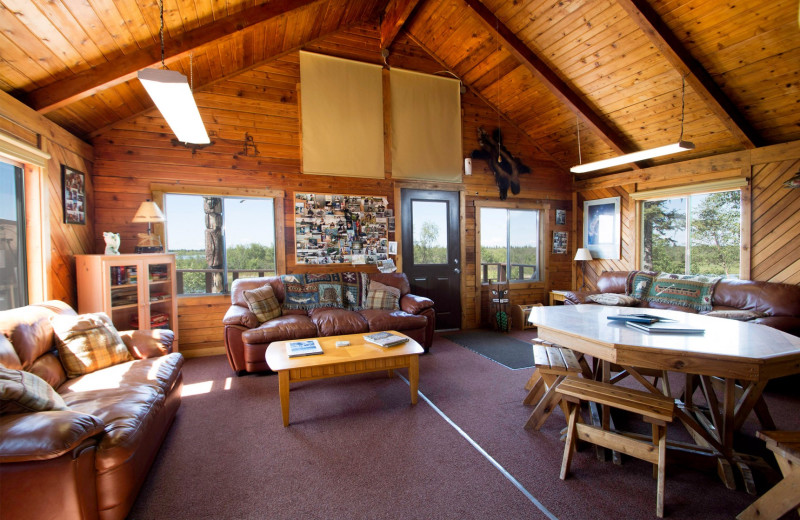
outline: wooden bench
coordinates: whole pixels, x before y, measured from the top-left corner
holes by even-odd
[[[528,383],[529,392],[523,400],[524,405],[536,405],[525,425],[525,429],[532,429],[539,430],[554,409],[557,404],[561,404],[566,417],[568,412],[567,408],[555,391],[556,385],[567,376],[580,374],[583,370],[575,353],[571,350],[537,338],[533,340],[533,349],[535,370]]]
[[[798,508],[798,515],[800,511],[800,431],[758,431],[757,436],[765,441],[767,446],[774,454],[783,475],[783,479],[737,516],[737,520],[778,519],[792,509]]]
[[[561,468],[560,479],[566,479],[577,439],[605,447],[654,464],[654,473],[657,478],[657,517],[663,517],[664,488],[666,456],[666,424],[673,420],[675,411],[674,401],[668,397],[638,390],[634,390],[606,383],[570,376],[561,381],[556,388],[556,392],[568,403],[569,412],[566,444]],[[578,423],[580,400],[592,402],[642,415],[644,421],[652,424],[652,444],[595,426]]]

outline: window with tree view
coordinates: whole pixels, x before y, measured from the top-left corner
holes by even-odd
[[[709,274],[735,278],[739,277],[740,245],[741,191],[734,190],[658,200],[645,201],[642,205],[642,238],[641,247],[642,269],[679,274]]]
[[[274,204],[272,198],[253,198],[173,194],[165,194],[164,199],[167,250],[176,255],[178,294],[229,293],[231,283],[238,278],[276,275]]]
[[[480,211],[480,268],[481,284],[499,281],[522,282],[538,281],[540,277],[540,235],[539,231],[540,211],[483,207]]]

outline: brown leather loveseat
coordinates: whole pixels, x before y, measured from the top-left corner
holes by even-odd
[[[710,312],[721,315],[726,311],[751,311],[754,317],[750,321],[770,326],[796,336],[800,336],[800,286],[788,284],[722,278],[714,286],[711,295],[711,309],[700,313]],[[606,271],[601,274],[598,280],[596,291],[571,291],[567,293],[565,303],[572,304],[593,303],[586,298],[594,294],[631,294],[636,291],[632,285],[635,275],[641,271]],[[669,309],[687,312],[699,312],[693,308],[643,300],[636,305],[642,307]]]
[[[400,293],[398,310],[372,309],[351,310],[344,304],[308,309],[286,309],[286,291],[281,276],[237,279],[232,284],[231,296],[232,304],[223,319],[225,330],[224,340],[229,363],[236,373],[268,371],[264,354],[269,344],[274,341],[363,333],[374,331],[393,330],[404,333],[419,343],[427,351],[432,343],[435,324],[434,302],[428,298],[410,294],[410,285],[404,273],[373,273],[368,275],[368,283],[373,281],[398,289]],[[256,316],[249,308],[243,292],[256,289],[266,284],[270,285],[277,299],[284,307],[280,316],[260,324]],[[341,273],[341,275],[361,275],[361,273]]]
[[[57,315],[76,315],[75,311],[64,302],[50,301],[44,303],[0,312],[0,363],[6,370],[30,372],[40,377],[61,395],[67,409],[4,414],[0,416],[0,514],[1,518],[36,519],[51,518],[120,520],[126,517],[133,503],[180,405],[183,357],[178,353],[170,353],[174,335],[168,330],[119,332],[133,359],[70,379],[55,350],[54,333],[51,318]]]

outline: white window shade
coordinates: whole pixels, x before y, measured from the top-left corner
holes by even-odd
[[[300,51],[302,146],[302,171],[307,174],[336,175],[378,178],[384,178],[384,152],[382,70],[381,66]]]
[[[392,178],[397,179],[419,179],[452,182],[461,182],[462,155],[460,85],[459,80],[395,69],[390,70],[392,133]]]

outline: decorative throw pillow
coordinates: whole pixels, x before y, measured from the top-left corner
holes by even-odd
[[[104,312],[74,316],[56,316],[51,319],[57,341],[57,347],[61,362],[70,378],[76,377],[86,374],[133,359],[119,334],[108,316]]]
[[[739,321],[747,321],[768,316],[763,312],[744,310],[717,310],[715,311],[711,311],[704,315],[708,316],[731,319]]]
[[[613,293],[601,293],[587,296],[586,301],[592,302],[603,305],[618,306],[635,306],[639,304],[639,300],[631,296]]]
[[[388,286],[375,281],[370,281],[365,308],[370,309],[399,310],[400,289]]]
[[[284,284],[285,294],[283,309],[299,310],[309,310],[322,307],[342,307],[342,292],[341,277],[337,272],[328,274],[298,274],[282,275],[282,280]]]
[[[62,410],[69,410],[63,399],[48,383],[35,374],[21,370],[13,370],[0,366],[0,414],[6,414],[23,413],[35,411]]]
[[[247,290],[243,292],[243,297],[247,302],[249,308],[256,316],[260,324],[282,315],[281,307],[270,283],[253,290]]]
[[[646,296],[642,298],[644,301],[660,303],[669,305],[686,307],[700,312],[711,311],[712,305],[713,291],[721,277],[712,277],[700,275],[682,275],[661,273],[654,280]]]
[[[650,271],[635,271],[629,283],[630,287],[629,295],[639,300],[643,300],[648,294],[651,286],[655,279],[658,273]]]
[[[342,289],[343,303],[347,309],[355,311],[361,310],[365,307],[368,291],[369,283],[368,274],[361,272],[346,272],[341,273],[342,281]]]

